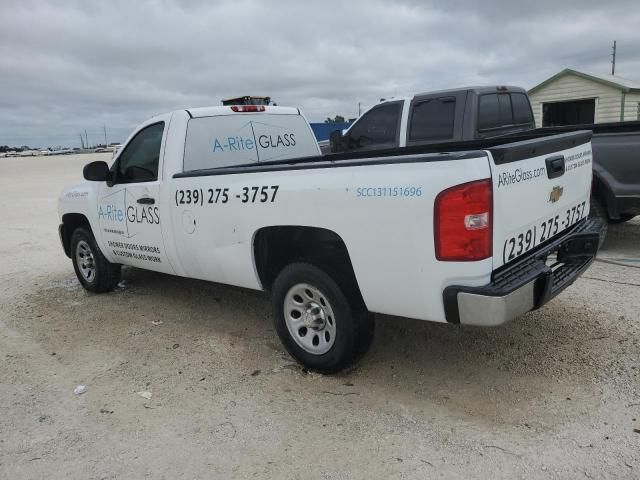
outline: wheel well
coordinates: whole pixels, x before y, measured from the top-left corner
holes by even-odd
[[[360,301],[362,300],[353,268],[346,245],[340,236],[331,230],[316,227],[296,226],[276,226],[263,228],[257,231],[254,237],[253,247],[254,257],[257,272],[263,287],[269,290],[278,274],[286,265],[298,261],[310,263],[322,269],[332,276],[347,293],[355,294]]]
[[[77,227],[84,226],[91,230],[90,224],[87,218],[83,214],[75,213],[69,213],[62,216],[62,224],[60,227],[60,234],[65,253],[69,257],[71,257],[71,236]]]
[[[591,194],[597,198],[604,206],[610,218],[617,219],[620,217],[616,207],[615,197],[608,186],[599,175],[594,172],[593,177]]]

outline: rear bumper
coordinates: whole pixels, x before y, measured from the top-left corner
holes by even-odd
[[[491,284],[479,287],[451,286],[444,289],[443,296],[446,318],[448,322],[480,326],[497,326],[505,323],[545,304],[567,287],[587,269],[597,254],[600,226],[597,220],[585,219],[560,237],[532,252],[512,265],[500,269],[493,273]],[[554,260],[548,266],[548,260]]]

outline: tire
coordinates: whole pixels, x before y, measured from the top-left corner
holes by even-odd
[[[609,219],[609,223],[613,224],[617,224],[626,222],[636,217],[634,216],[636,215],[628,214],[620,214],[620,218],[618,219]]]
[[[601,248],[606,238],[608,227],[609,219],[608,212],[605,205],[600,201],[598,197],[592,196],[590,199],[590,210],[589,217],[593,218],[598,220],[600,224],[600,229],[599,248]]]
[[[362,301],[353,295],[346,294],[350,289],[341,287],[332,277],[316,266],[306,263],[294,263],[285,267],[275,279],[272,289],[272,296],[275,328],[282,343],[291,356],[308,369],[328,374],[337,372],[350,365],[368,350],[374,335],[374,319],[361,305]]]
[[[74,270],[79,281],[86,290],[95,293],[101,293],[113,290],[120,280],[121,268],[120,264],[114,264],[107,261],[99,248],[91,231],[82,227],[78,227],[73,233],[71,239],[71,253]]]

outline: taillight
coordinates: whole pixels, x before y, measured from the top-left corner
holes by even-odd
[[[439,193],[435,200],[434,213],[434,230],[436,258],[441,261],[473,261],[485,259],[492,256],[492,186],[491,179],[484,179],[451,187]]]
[[[261,105],[244,105],[242,106],[232,106],[230,107],[232,111],[237,112],[264,112],[265,110],[265,106]]]

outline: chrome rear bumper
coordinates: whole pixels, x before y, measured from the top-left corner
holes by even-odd
[[[570,285],[589,267],[597,252],[600,226],[597,220],[585,219],[559,237],[531,252],[521,259],[494,272],[490,284],[479,287],[449,286],[442,292],[447,322],[479,326],[497,326],[505,323],[545,304]],[[546,264],[550,258],[555,262],[551,265]]]

